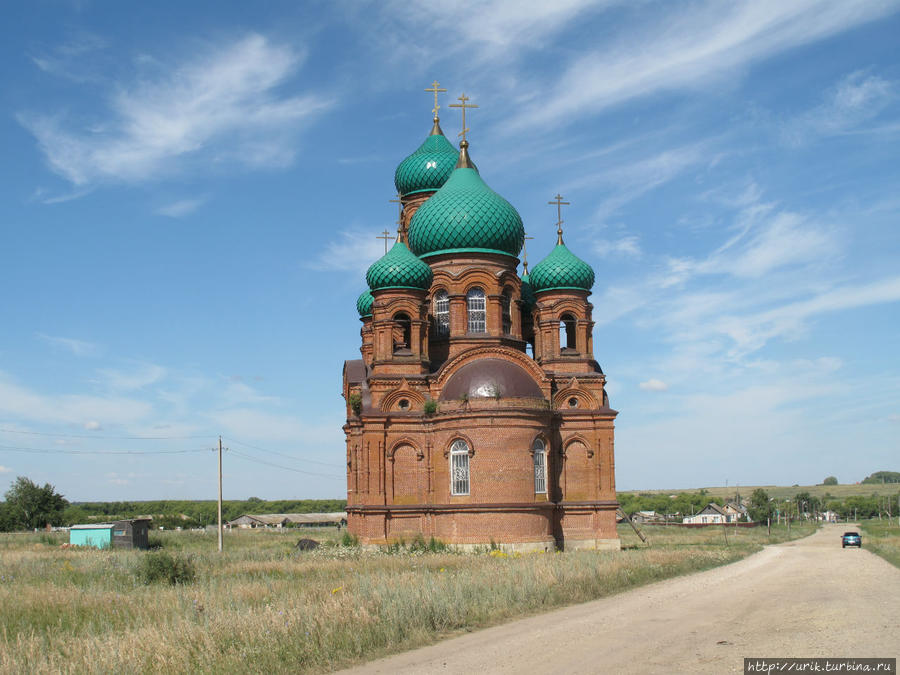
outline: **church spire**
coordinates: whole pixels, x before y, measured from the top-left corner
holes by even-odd
[[[558,193],[553,201],[549,201],[548,204],[556,204],[558,209],[558,215],[557,228],[558,240],[557,245],[562,245],[564,244],[562,236],[562,223],[564,222],[561,216],[561,205],[570,205],[570,202],[562,201],[562,196]]]
[[[440,88],[437,80],[434,80],[431,88],[426,88],[424,91],[434,93],[433,122],[433,126],[430,135],[443,135],[443,132],[439,124],[439,120],[438,111],[440,107],[438,103],[438,92],[447,92],[447,88]]]
[[[466,104],[470,99],[464,93],[457,99],[462,103],[456,104],[449,104],[449,107],[461,108],[462,112],[462,131],[457,135],[461,137],[459,158],[455,168],[464,168],[477,169],[468,154],[467,150],[469,146],[466,135],[470,129],[466,127],[466,110],[479,107],[477,104]]]

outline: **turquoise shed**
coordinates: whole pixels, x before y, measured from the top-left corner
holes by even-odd
[[[110,523],[103,523],[101,524],[86,524],[72,525],[70,528],[70,545],[83,546],[88,546],[98,548],[110,548],[113,540],[113,534],[114,524]]]

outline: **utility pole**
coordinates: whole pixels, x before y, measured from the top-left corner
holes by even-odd
[[[223,449],[221,436],[219,436],[218,441],[218,500],[217,505],[218,527],[218,552],[223,553],[223,534],[222,511],[222,498],[223,494],[222,485],[222,453]]]

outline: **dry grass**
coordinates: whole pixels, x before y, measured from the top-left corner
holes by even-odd
[[[875,553],[894,565],[900,568],[900,525],[895,517],[892,521],[884,520],[872,520],[861,523],[861,528],[863,532],[863,547]]]
[[[312,553],[294,553],[293,543],[310,533],[235,532],[227,535],[225,555],[215,553],[215,534],[162,533],[163,549],[194,558],[198,580],[187,586],[141,585],[133,573],[143,552],[59,549],[52,538],[33,536],[0,536],[0,672],[46,672],[320,672],[428,643],[455,631],[468,630],[551,608],[601,597],[643,584],[731,562],[757,550],[766,540],[765,529],[741,530],[725,547],[721,528],[695,529],[667,528],[665,532],[651,531],[652,545],[605,553],[589,552],[512,556],[496,551],[477,554],[429,553],[387,555],[330,545]],[[337,541],[333,530],[315,532],[315,539]],[[620,530],[626,547],[638,540],[631,531]]]

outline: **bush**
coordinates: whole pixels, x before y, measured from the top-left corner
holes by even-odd
[[[430,415],[436,413],[439,407],[438,402],[433,399],[429,398],[424,402],[423,407],[424,413]]]
[[[194,582],[196,575],[195,565],[189,556],[173,556],[165,551],[147,553],[140,560],[137,566],[136,574],[141,583],[148,584],[166,582],[172,584],[188,584]]]
[[[362,399],[361,394],[357,393],[350,393],[348,400],[349,404],[354,415],[358,416],[361,412],[362,408]]]
[[[355,547],[359,545],[358,538],[345,530],[343,534],[340,542],[342,546],[349,547]]]

